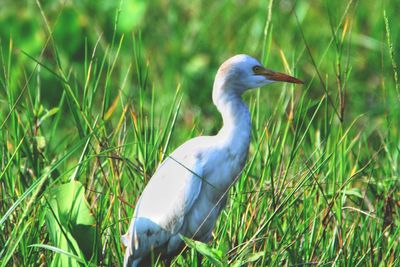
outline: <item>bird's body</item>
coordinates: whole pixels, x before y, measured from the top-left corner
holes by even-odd
[[[158,168],[144,190],[137,204],[131,224],[127,233],[123,238],[124,243],[127,247],[124,262],[124,266],[135,266],[152,251],[156,251],[164,256],[175,255],[183,244],[181,235],[204,242],[209,241],[217,219],[227,200],[227,192],[244,166],[247,157],[250,141],[251,125],[250,112],[240,96],[246,89],[258,87],[279,79],[290,82],[300,83],[300,81],[292,77],[265,69],[258,61],[247,55],[237,55],[226,61],[219,69],[215,79],[213,90],[213,100],[223,119],[223,126],[216,136],[205,136],[197,137],[186,142],[175,150]]]

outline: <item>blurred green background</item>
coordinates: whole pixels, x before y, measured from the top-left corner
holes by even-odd
[[[202,126],[209,130],[216,124],[211,120],[216,114],[210,100],[213,79],[218,65],[233,54],[246,53],[259,58],[272,69],[285,71],[281,53],[310,88],[310,97],[317,99],[325,93],[300,34],[301,28],[321,76],[334,98],[337,93],[337,74],[345,76],[346,109],[344,119],[350,123],[358,114],[367,114],[366,120],[379,119],[381,114],[387,111],[387,107],[397,108],[390,93],[383,92],[383,83],[388,87],[394,86],[392,65],[388,53],[383,15],[384,8],[390,21],[394,51],[398,51],[399,24],[396,19],[399,1],[375,1],[366,3],[362,1],[274,1],[270,26],[270,50],[261,58],[264,47],[264,37],[269,1],[144,1],[139,0],[111,1],[56,1],[48,0],[41,3],[63,66],[71,70],[78,83],[84,83],[84,58],[89,58],[98,40],[96,58],[100,58],[114,40],[118,42],[124,36],[118,61],[112,79],[122,80],[129,65],[133,63],[133,37],[141,34],[144,61],[148,64],[149,78],[148,88],[154,88],[163,103],[164,96],[172,96],[179,83],[184,93],[184,102],[188,123],[202,114],[206,120]],[[35,63],[18,50],[23,50],[38,59],[43,47],[47,47],[40,59],[46,64],[54,65],[54,54],[46,43],[48,31],[36,1],[15,1],[3,0],[0,9],[0,36],[3,50],[7,51],[11,37],[15,50],[13,54],[13,76],[11,89],[17,94],[25,75],[31,72]],[[43,105],[48,108],[58,102],[61,94],[60,85],[55,77],[43,71],[41,80]],[[124,93],[133,96],[136,90],[134,76],[130,73]],[[339,48],[331,36],[334,30],[338,39],[343,38],[343,45]],[[342,73],[338,73],[338,61],[341,65]],[[273,90],[266,95],[280,94]],[[119,21],[114,31],[116,15]],[[399,60],[399,53],[395,53],[395,61]],[[341,36],[346,23],[346,34]],[[266,102],[267,107],[274,104]],[[296,22],[295,11],[298,18]]]

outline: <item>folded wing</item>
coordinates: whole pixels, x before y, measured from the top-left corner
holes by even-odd
[[[127,248],[125,257],[125,261],[129,258],[137,259],[147,255],[151,250],[156,249],[168,254],[173,252],[177,245],[173,244],[185,220],[185,215],[189,212],[199,195],[201,188],[203,170],[202,172],[201,160],[194,154],[186,156],[178,153],[174,153],[162,163],[148,183],[141,196],[137,204],[132,221],[127,234],[123,237],[123,241]]]

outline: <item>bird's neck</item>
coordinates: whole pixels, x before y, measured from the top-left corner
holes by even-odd
[[[232,88],[227,89],[224,83],[214,84],[213,97],[214,103],[222,116],[223,122],[223,126],[217,135],[221,141],[237,149],[247,153],[250,141],[251,123],[250,113],[247,106],[243,101],[240,93],[234,93],[237,92],[241,92],[244,90],[232,90]]]

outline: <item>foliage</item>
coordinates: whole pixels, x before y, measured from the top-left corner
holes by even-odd
[[[96,254],[96,249],[101,247],[100,240],[96,237],[95,219],[92,215],[84,195],[84,189],[79,182],[73,181],[54,188],[49,192],[48,201],[48,207],[46,215],[46,226],[51,242],[61,250],[89,260]],[[61,254],[56,254],[52,262],[52,266],[79,266],[74,259]]]
[[[398,76],[400,27],[397,1],[275,1],[271,0],[231,1],[150,1],[138,0],[102,1],[82,0],[17,1],[5,0],[0,3],[0,100],[0,265],[30,266],[49,265],[69,261],[64,264],[113,266],[122,264],[123,250],[120,238],[127,228],[136,200],[158,165],[165,156],[185,140],[201,134],[215,134],[221,125],[219,115],[210,101],[213,78],[220,63],[233,54],[244,53],[254,55],[270,68],[292,74],[306,82],[301,88],[278,84],[244,95],[252,113],[253,127],[249,159],[237,183],[230,191],[230,199],[216,226],[213,243],[203,245],[187,239],[188,247],[173,262],[188,267],[197,261],[196,253],[206,254],[203,264],[271,266],[284,265],[399,266],[400,196],[400,96]],[[79,232],[83,223],[84,234]]]

